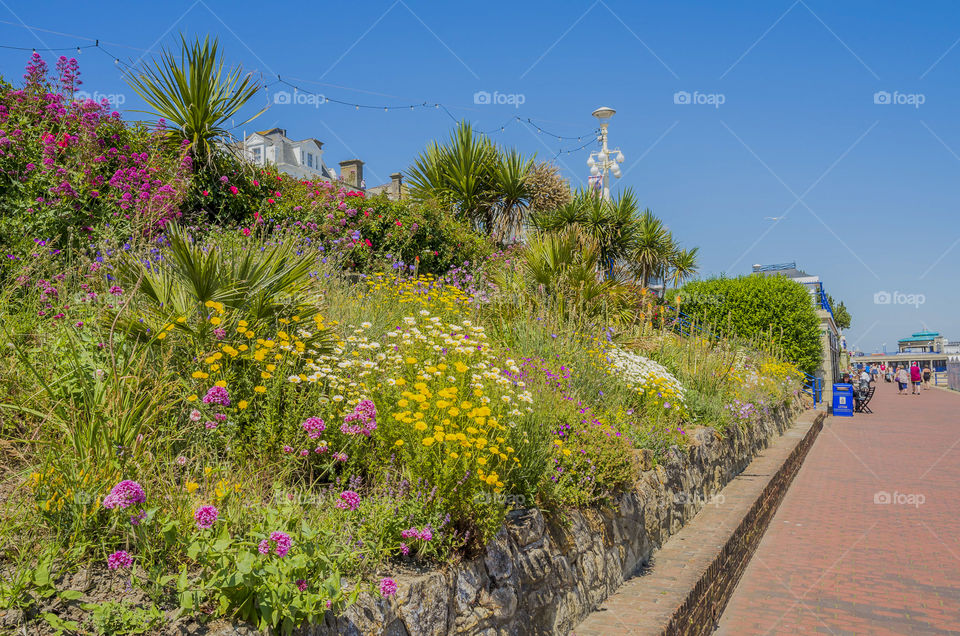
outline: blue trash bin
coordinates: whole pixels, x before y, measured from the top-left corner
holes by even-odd
[[[837,383],[833,385],[833,392],[832,415],[837,416],[852,417],[854,412],[854,401],[853,388],[852,384]]]

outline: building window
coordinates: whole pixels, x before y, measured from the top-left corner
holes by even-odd
[[[258,164],[262,164],[262,151],[261,147],[256,147],[252,149],[252,153],[253,161]]]
[[[312,168],[313,166],[313,157],[312,153],[308,153],[307,156],[307,163],[308,167]]]

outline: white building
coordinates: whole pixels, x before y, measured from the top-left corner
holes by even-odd
[[[323,161],[323,143],[318,140],[310,138],[297,141],[287,138],[285,129],[273,128],[268,130],[255,132],[246,137],[243,142],[243,150],[245,158],[257,166],[273,164],[281,171],[294,177],[303,179],[331,181],[335,178]]]

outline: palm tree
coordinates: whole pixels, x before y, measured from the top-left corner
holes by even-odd
[[[599,252],[598,265],[607,277],[613,277],[617,264],[628,258],[637,234],[638,224],[636,214],[638,207],[636,196],[632,190],[628,189],[612,201],[605,200],[598,194],[590,191],[578,190],[570,202],[553,211],[534,215],[532,219],[533,225],[542,231],[559,231],[565,228],[576,228],[595,241]]]
[[[676,249],[671,233],[648,208],[641,215],[638,222],[638,227],[633,247],[632,264],[640,279],[641,286],[647,289],[652,280],[663,279],[671,255]]]
[[[676,287],[682,286],[684,282],[698,273],[698,267],[697,256],[699,248],[695,247],[690,249],[684,249],[676,250],[671,256],[669,260],[669,267],[671,272],[669,278],[670,282]]]
[[[514,150],[502,151],[485,135],[475,133],[468,122],[460,122],[445,145],[434,142],[416,158],[408,173],[413,197],[422,200],[435,200],[453,209],[472,223],[474,227],[502,241],[518,237],[525,222],[525,214],[532,192],[528,179],[534,168],[533,160],[524,158]]]
[[[260,89],[259,83],[250,74],[244,75],[240,66],[225,71],[217,39],[211,42],[209,36],[201,43],[199,37],[189,44],[181,33],[181,47],[179,58],[171,51],[165,49],[156,60],[143,66],[140,71],[128,75],[124,78],[133,89],[152,109],[152,113],[177,127],[169,133],[172,140],[188,140],[193,158],[202,164],[208,162],[215,153],[215,141],[229,134],[225,125]],[[265,107],[241,124],[251,121],[265,111]]]

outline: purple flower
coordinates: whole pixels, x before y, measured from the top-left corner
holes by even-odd
[[[275,546],[275,553],[282,558],[289,552],[292,544],[291,538],[286,533],[280,532],[272,532],[270,536],[270,540]]]
[[[108,565],[109,569],[128,569],[132,567],[133,559],[129,553],[121,550],[115,552],[108,557]]]
[[[298,589],[302,592],[307,590],[308,586],[307,582],[304,579],[300,579],[296,581],[296,585]]]
[[[269,553],[270,549],[270,543],[268,539],[263,539],[258,545],[258,549],[259,553],[265,555]]]
[[[397,591],[397,584],[393,579],[389,578],[383,578],[380,582],[379,587],[381,595],[385,597],[389,597],[395,595]]]
[[[117,484],[103,500],[103,507],[110,509],[119,508],[124,509],[132,505],[145,503],[146,497],[144,490],[137,482],[129,480],[124,480]]]
[[[199,529],[209,529],[218,518],[219,513],[216,507],[209,505],[205,505],[200,507],[195,511],[194,518]]]
[[[341,509],[353,511],[359,507],[360,503],[360,497],[358,493],[349,490],[341,493],[340,497],[340,501],[337,502],[336,507]]]

